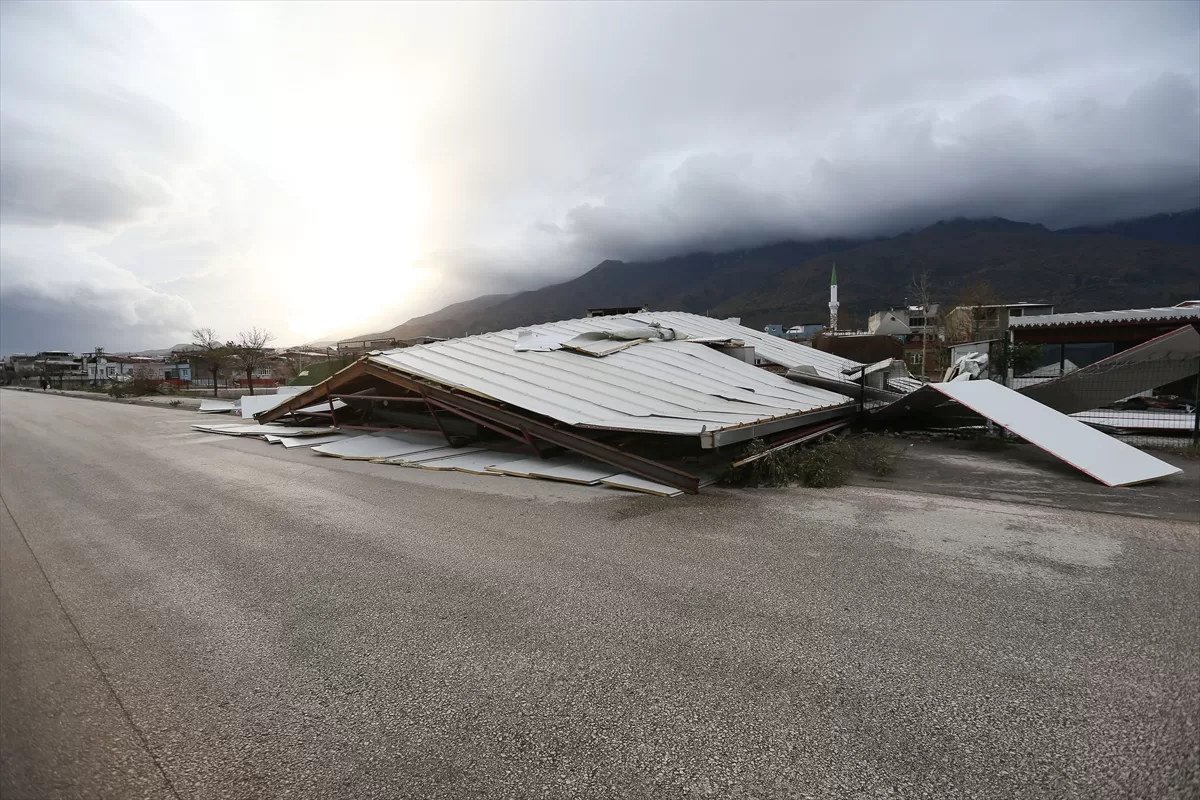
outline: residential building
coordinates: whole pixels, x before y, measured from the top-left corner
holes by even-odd
[[[147,373],[149,377],[164,379],[167,366],[163,361],[142,356],[132,356],[116,354],[101,353],[98,357],[94,355],[88,355],[83,358],[86,362],[84,374],[89,381],[127,380],[133,377],[135,370],[142,366],[142,373]]]
[[[878,335],[892,335],[903,343],[903,357],[912,373],[930,378],[940,377],[944,368],[943,355],[945,335],[940,323],[941,308],[939,304],[930,304],[928,309],[921,305],[906,305],[892,305],[886,310],[873,313],[868,319],[868,332]]]
[[[946,313],[943,322],[946,339],[951,342],[978,341],[1003,338],[1007,331],[1011,320],[1054,314],[1054,304],[1020,302],[1008,304],[994,304],[971,306],[957,306]]]
[[[40,371],[36,364],[36,355],[24,353],[13,353],[6,357],[4,363],[4,384],[9,385],[39,375]]]
[[[930,304],[928,309],[918,305],[893,305],[886,310],[873,313],[868,319],[868,332],[896,335],[920,334],[933,338],[941,337],[938,319],[941,309],[939,304]],[[905,332],[902,328],[909,328]]]
[[[795,341],[806,341],[810,340],[825,329],[826,323],[822,321],[820,322],[805,322],[787,329],[784,335],[785,338]]]

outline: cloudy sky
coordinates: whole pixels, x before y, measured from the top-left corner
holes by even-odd
[[[1200,206],[1200,1],[1013,3],[557,3],[502,4],[334,3],[0,3],[0,350],[164,347],[185,340],[192,326],[212,326],[225,337],[254,324],[271,329],[284,344],[377,329],[477,294],[530,288],[577,275],[605,258],[627,259],[831,234],[887,233],[953,216],[1000,215],[1059,227]]]

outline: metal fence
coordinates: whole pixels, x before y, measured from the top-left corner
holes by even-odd
[[[996,379],[1037,399],[1069,413],[1072,417],[1137,446],[1176,448],[1200,445],[1200,417],[1197,413],[1197,400],[1200,395],[1200,360],[1195,353],[1177,354],[1168,353],[1154,359],[1134,362],[1109,359],[1081,367],[1058,370],[1042,368],[1020,375]]]

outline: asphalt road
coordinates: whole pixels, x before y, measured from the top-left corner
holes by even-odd
[[[196,414],[0,391],[0,794],[1,798],[800,797],[1185,798],[1200,793],[1200,532],[1196,524],[857,487],[822,491],[718,491],[670,500],[572,486],[353,463],[188,430]]]

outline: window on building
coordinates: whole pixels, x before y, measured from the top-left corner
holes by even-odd
[[[106,369],[106,375],[109,377],[113,377],[115,374],[115,366],[108,366]]]
[[[923,358],[924,354],[920,351],[911,351],[907,353],[907,359],[910,364],[914,366],[921,366],[923,363]]]

